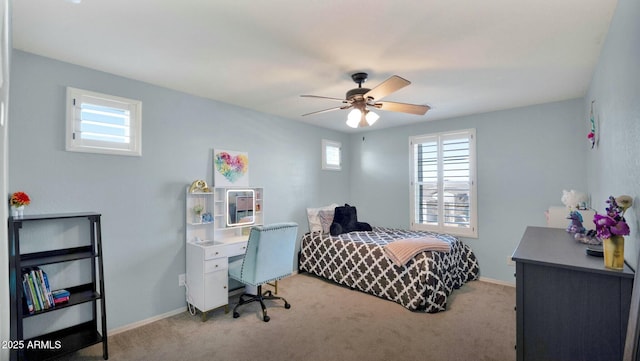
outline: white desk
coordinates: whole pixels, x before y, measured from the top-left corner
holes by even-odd
[[[247,188],[253,190],[256,198],[246,197],[239,202],[240,209],[252,209],[255,201],[256,209],[252,211],[254,223],[242,223],[232,226],[228,226],[226,220],[229,209],[227,191],[233,188],[215,188],[213,192],[190,192],[190,187],[186,187],[186,200],[185,204],[186,270],[187,302],[201,311],[203,321],[206,320],[206,312],[219,307],[228,305],[229,291],[243,287],[242,283],[228,279],[228,265],[231,258],[241,256],[245,254],[251,227],[263,224],[264,217],[263,208],[263,188]],[[202,216],[195,216],[196,208],[211,215],[213,220],[202,221]]]

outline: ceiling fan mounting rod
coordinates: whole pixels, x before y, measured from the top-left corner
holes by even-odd
[[[368,74],[363,72],[358,72],[351,75],[353,81],[358,84],[358,85],[360,89],[362,85],[362,83],[366,82],[367,78],[368,78]]]

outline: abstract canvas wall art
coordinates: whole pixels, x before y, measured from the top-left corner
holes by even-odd
[[[214,149],[213,159],[214,185],[217,187],[227,187],[231,186],[244,187],[249,187],[249,160],[247,152]]]

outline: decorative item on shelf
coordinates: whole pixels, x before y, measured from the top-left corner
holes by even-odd
[[[191,185],[189,189],[189,193],[199,192],[203,192],[207,193],[211,192],[211,190],[208,186],[205,180],[195,180]]]
[[[563,189],[563,194],[561,198],[562,203],[571,211],[578,209],[587,209],[587,204],[589,199],[587,194],[579,191],[573,190],[568,191]]]
[[[591,104],[590,115],[591,129],[586,138],[590,141],[592,150],[595,146],[596,142],[596,132],[594,115],[593,110],[593,105],[595,101],[596,100],[592,100]]]
[[[30,204],[30,199],[28,195],[24,192],[19,191],[12,194],[9,201],[10,205],[12,209],[12,217],[23,217],[24,207]]]
[[[606,268],[618,270],[622,270],[624,266],[624,236],[630,234],[630,229],[624,217],[626,210],[632,206],[633,199],[630,196],[625,195],[615,198],[611,195],[606,202],[610,205],[606,209],[606,215],[594,214],[594,220],[598,237],[603,240],[604,260],[604,264]]]
[[[194,213],[194,216],[193,223],[202,223],[202,217],[201,215],[204,209],[204,207],[200,204],[196,204],[192,209]]]
[[[210,212],[206,212],[202,214],[202,222],[205,223],[212,223],[214,221],[213,218],[212,214]]]
[[[584,244],[597,246],[602,244],[602,242],[597,236],[597,232],[594,230],[589,230],[585,233],[575,233],[574,238],[581,243],[585,243]]]
[[[583,219],[582,215],[577,211],[571,211],[568,217],[566,218],[571,220],[571,222],[567,228],[566,231],[572,233],[578,233],[582,234],[586,232],[586,228],[582,225]]]

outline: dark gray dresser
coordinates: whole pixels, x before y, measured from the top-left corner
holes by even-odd
[[[603,266],[603,259],[586,255],[586,246],[574,240],[572,236],[563,229],[536,227],[528,227],[512,257],[516,264],[517,361],[546,360],[600,360],[607,361],[622,360],[623,355],[634,273],[627,265],[622,272],[609,270]]]

